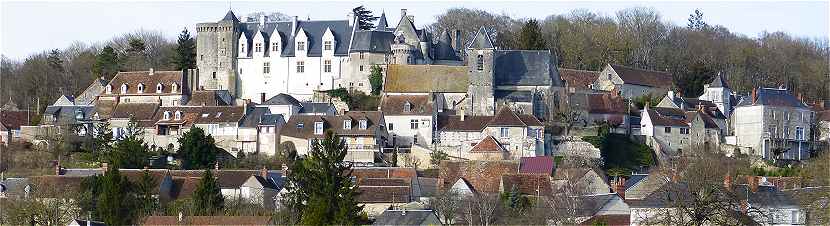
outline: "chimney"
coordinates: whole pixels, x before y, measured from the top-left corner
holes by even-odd
[[[355,21],[355,17],[353,13],[351,12],[349,12],[346,16],[346,18],[349,24],[349,26],[354,26]]]
[[[106,172],[108,169],[108,163],[105,162],[104,164],[103,162],[101,167],[102,171]]]
[[[615,192],[619,195],[621,199],[625,200],[625,184],[626,180],[624,177],[620,177],[615,185]]]
[[[751,192],[757,192],[759,184],[759,178],[755,176],[747,176],[747,182]]]
[[[260,170],[260,176],[264,178],[268,178],[268,172],[267,168],[263,166]]]
[[[293,16],[292,22],[291,33],[291,37],[294,37],[296,33],[297,26],[297,22],[298,18],[297,16]]]
[[[267,18],[267,16],[263,14],[264,15],[260,15],[259,19],[259,23],[260,29],[263,29],[265,25]]]
[[[266,99],[266,93],[259,93],[262,95],[260,95],[261,97],[260,104],[262,104],[266,101],[265,97]]]
[[[414,17],[416,16],[412,15],[407,15],[407,17],[413,24],[414,22]]]
[[[154,69],[153,68],[149,68],[149,75],[154,75]]]
[[[731,192],[732,190],[732,180],[731,175],[726,175],[724,178],[724,180],[723,185],[726,190]]]
[[[755,105],[757,101],[757,89],[758,88],[754,87],[753,88],[751,95],[752,104]]]
[[[460,117],[460,121],[462,121],[462,123],[465,119],[465,114],[464,109],[462,106],[458,111],[458,113]]]
[[[407,16],[407,9],[401,9],[401,18],[403,18]]]

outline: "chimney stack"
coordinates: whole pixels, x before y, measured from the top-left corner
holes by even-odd
[[[756,104],[757,100],[757,88],[755,87],[754,86],[751,94],[752,102],[753,105]]]
[[[401,9],[401,18],[403,18],[407,16],[407,9]]]
[[[626,179],[622,177],[619,177],[616,182],[615,184],[614,191],[619,195],[621,199],[625,200],[625,185]]]
[[[153,68],[149,68],[149,75],[154,75],[154,69]]]
[[[355,21],[355,17],[353,13],[352,12],[348,12],[350,13],[347,13],[346,18],[349,24],[349,26],[354,26]]]
[[[462,123],[465,119],[465,114],[464,109],[465,108],[461,107],[460,108],[458,111],[458,113],[460,117],[460,121],[462,121]]]
[[[291,33],[291,37],[294,37],[296,33],[297,28],[297,24],[298,18],[297,16],[293,16],[292,22]]]

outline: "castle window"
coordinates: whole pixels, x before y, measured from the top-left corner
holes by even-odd
[[[121,88],[121,92],[122,94],[126,94],[128,89],[128,88],[127,84],[122,84]]]
[[[158,83],[156,87],[156,93],[162,93],[163,87],[164,86],[160,83]]]
[[[176,111],[174,115],[174,119],[177,120],[181,120],[182,114],[180,111]]]
[[[178,92],[178,85],[176,83],[172,83],[171,88],[171,93],[175,93]]]
[[[296,64],[296,69],[297,73],[304,73],[304,62],[302,61],[297,61]]]
[[[343,129],[348,130],[350,130],[352,126],[351,127],[352,121],[350,119],[346,119],[345,121],[344,119]]]
[[[270,62],[264,62],[263,65],[263,73],[265,74],[269,74],[270,72]]]
[[[163,120],[169,120],[170,118],[170,113],[169,111],[165,111],[163,114]]]
[[[297,42],[297,50],[300,51],[305,51],[305,42]]]
[[[324,60],[324,72],[331,72],[332,70],[331,60]]]
[[[324,50],[332,50],[332,41],[325,41],[324,44]]]
[[[476,63],[477,69],[478,71],[482,71],[483,69],[483,55],[479,55],[481,54],[477,55]]]
[[[359,59],[364,59],[364,52],[360,52],[359,55]]]
[[[406,112],[411,112],[411,104],[410,102],[406,102],[404,105],[403,111]]]
[[[204,56],[202,53],[200,56],[200,60],[204,60]]]
[[[262,43],[255,43],[255,52],[262,52]]]
[[[278,42],[274,42],[273,44],[272,42],[272,47],[271,51],[274,52],[279,52],[279,44]]]
[[[137,87],[137,93],[143,93],[144,91],[144,85],[143,83],[139,83]]]

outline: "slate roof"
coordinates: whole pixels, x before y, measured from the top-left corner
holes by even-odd
[[[75,122],[76,113],[77,109],[82,111],[85,119],[91,118],[94,114],[95,109],[94,106],[49,106],[45,109],[44,114],[48,114],[54,116],[57,124],[62,125]],[[52,122],[41,121],[41,124],[47,124]]]
[[[598,78],[600,72],[598,71],[579,70],[575,69],[558,68],[559,73],[562,79],[566,82],[569,87],[588,89],[591,84]]]
[[[331,116],[325,115],[293,115],[283,127],[280,135],[298,138],[322,138],[325,134],[314,134],[314,123],[320,121],[324,122],[324,130],[332,130],[337,134],[343,136],[375,136],[378,129],[382,129],[382,121],[383,113],[379,111],[349,111],[342,115]],[[359,122],[362,118],[367,120],[367,129],[359,129]],[[348,119],[351,120],[352,125],[351,129],[343,129],[343,122]]]
[[[388,65],[385,81],[383,88],[385,93],[420,93],[439,92],[462,93],[467,92],[468,86],[469,74],[468,67],[464,66],[430,65],[394,65]]]
[[[626,180],[624,185],[625,187],[625,189],[627,189],[635,185],[641,181],[646,177],[649,175],[647,174],[640,174],[634,173]]]
[[[376,217],[373,225],[424,225],[428,223],[434,223],[431,221],[437,221],[439,220],[436,214],[431,210],[385,210],[382,214]]]
[[[719,72],[710,84],[709,82],[709,87],[714,88],[718,88],[718,87],[722,88],[726,88],[728,89],[730,88],[727,82],[724,78]]]
[[[748,201],[751,206],[758,208],[800,208],[799,204],[791,197],[786,193],[781,191],[774,186],[768,185],[759,185],[755,192],[751,191],[748,185],[742,184],[732,186],[735,192],[737,197],[748,197]]]
[[[380,108],[386,116],[395,115],[431,115],[434,110],[434,106],[429,95],[384,95],[381,100]],[[406,102],[410,104],[410,111],[405,111]]]
[[[232,10],[229,10],[226,14],[221,21],[230,21],[238,23],[239,21],[237,17],[233,12]]]
[[[227,225],[272,225],[271,216],[184,216],[183,222],[178,222],[178,216],[147,216],[141,225],[155,226],[168,225]]]
[[[494,46],[492,41],[489,36],[489,34],[484,26],[481,26],[473,38],[467,46],[468,49],[494,49]]]
[[[331,109],[335,107],[330,103],[318,102],[302,102],[300,103],[301,107],[298,113],[303,114],[323,114],[329,112],[330,108]]]
[[[242,127],[254,128],[260,125],[277,125],[284,120],[283,115],[279,114],[272,114],[268,108],[264,107],[249,107],[249,110],[245,114],[240,125]]]
[[[774,106],[781,107],[807,108],[809,107],[793,95],[786,89],[768,88],[757,88],[757,100],[752,104],[752,97],[747,98],[739,104],[739,106],[756,105]]]
[[[295,37],[302,28],[307,38],[306,46],[307,56],[314,57],[322,56],[323,37],[327,29],[331,29],[334,39],[334,55],[339,56],[344,56],[348,54],[349,43],[351,43],[353,27],[348,24],[348,20],[297,20],[297,26],[294,31]],[[279,36],[281,40],[281,46],[279,55],[284,57],[295,56],[296,42],[292,36],[292,21],[282,21],[266,22],[262,28],[257,20],[251,22],[240,22],[240,32],[248,39],[248,46],[252,46],[253,40],[257,32],[261,32],[268,47],[272,41],[277,41],[276,36]],[[265,56],[277,55],[270,52],[272,48],[265,48],[264,52]],[[248,58],[252,55],[254,51],[248,51]]]
[[[273,96],[261,104],[264,105],[288,105],[301,106],[301,105],[300,101],[299,101],[292,96],[287,94],[281,93],[280,94]]]
[[[507,90],[495,90],[494,95],[495,100],[499,101],[502,100],[507,101],[512,103],[519,102],[532,102],[533,98],[533,94],[529,91]]]
[[[494,53],[494,82],[496,86],[562,86],[561,78],[556,66],[556,59],[549,51],[529,50],[496,50]]]
[[[673,83],[673,79],[671,74],[667,72],[656,71],[650,70],[640,69],[619,65],[609,64],[612,68],[620,77],[625,83],[653,87],[666,88],[670,88]]]
[[[29,125],[29,111],[10,111],[0,110],[0,123],[8,129],[15,130],[19,130],[21,126]],[[31,115],[31,117],[35,117],[35,115]]]
[[[503,153],[507,151],[498,143],[499,142],[492,137],[494,136],[487,136],[475,145],[470,151],[470,152],[477,153],[492,153],[490,152]]]
[[[154,71],[152,75],[149,71],[131,71],[129,72],[118,72],[113,79],[109,83],[112,87],[112,93],[110,94],[103,93],[102,95],[182,95],[185,79],[182,71]],[[120,93],[122,84],[127,84],[127,94]],[[162,93],[156,93],[157,83],[162,83]],[[139,83],[144,85],[144,93],[139,93],[137,92]],[[172,84],[177,84],[178,88],[177,93],[171,93]]]
[[[520,166],[519,173],[533,173],[544,174],[549,175],[553,173],[554,167],[554,162],[552,157],[548,156],[539,156],[535,157],[522,157],[520,160]]]
[[[382,53],[391,53],[391,45],[394,40],[394,33],[387,31],[374,30],[368,31],[361,30],[355,32],[352,38],[352,40],[350,52],[359,52]]]
[[[575,197],[578,201],[576,201],[577,205],[575,214],[578,216],[595,216],[605,205],[614,200],[620,197],[615,193],[609,193],[607,194],[603,194],[587,195]]]
[[[378,20],[378,24],[376,25],[375,30],[386,30],[388,27],[388,23],[386,17],[385,12],[382,12],[382,13]]]

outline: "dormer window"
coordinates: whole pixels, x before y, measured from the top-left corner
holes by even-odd
[[[128,89],[128,85],[126,84],[122,84],[121,88],[121,92],[122,94],[126,94]]]
[[[324,41],[324,50],[332,50],[332,41]]]
[[[323,134],[323,122],[315,122],[314,129],[314,134],[321,135]]]
[[[143,93],[144,91],[144,89],[145,87],[143,83],[139,83],[137,87],[137,93]]]
[[[482,71],[483,69],[483,64],[484,58],[483,60],[483,55],[479,54],[478,56],[477,54],[476,65],[478,71]]]
[[[301,129],[304,128],[304,123],[301,122],[297,124],[296,127],[297,129]]]
[[[163,86],[160,82],[158,85],[157,83],[156,89],[156,93],[162,93],[163,89]]]
[[[241,44],[240,45],[240,54],[245,54],[246,52],[245,44],[243,43]]]
[[[361,129],[365,129],[363,130],[367,129],[367,120],[363,119],[359,121],[359,128]]]
[[[176,83],[172,83],[171,88],[171,93],[175,93],[178,92],[178,85]]]
[[[274,52],[279,52],[279,47],[280,47],[278,42],[273,42],[275,43],[272,43],[271,51]]]
[[[305,49],[305,44],[307,43],[300,41],[302,42],[297,42],[297,50],[300,51],[305,51],[306,47]]]
[[[344,119],[343,128],[345,130],[350,130],[352,126],[352,121],[350,119],[346,119],[345,121]]]
[[[262,52],[262,43],[255,43],[255,52]]]
[[[411,112],[411,107],[412,107],[410,102],[406,102],[404,105],[403,111],[406,112]]]
[[[112,94],[112,85],[107,85],[106,88],[106,93],[108,94]]]
[[[180,111],[176,111],[174,115],[175,120],[181,120],[182,116],[182,113]]]
[[[163,120],[169,120],[170,118],[170,113],[169,111],[165,111],[163,114]]]

